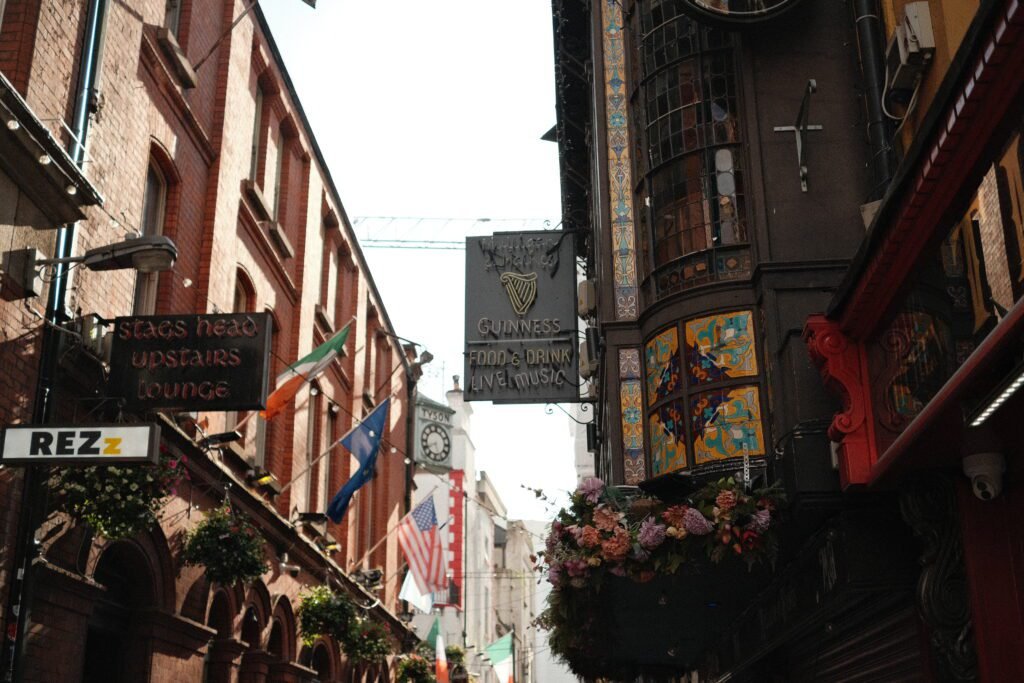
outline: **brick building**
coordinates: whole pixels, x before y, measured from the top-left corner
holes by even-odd
[[[187,459],[190,478],[166,502],[162,523],[150,533],[112,544],[40,502],[39,556],[28,560],[32,598],[25,638],[17,639],[21,583],[11,581],[22,561],[18,529],[31,508],[22,506],[23,469],[0,471],[2,557],[0,572],[8,637],[3,671],[10,671],[13,650],[25,647],[20,680],[314,680],[387,679],[385,666],[353,666],[329,638],[305,647],[298,637],[295,612],[302,589],[328,583],[366,607],[365,614],[388,629],[397,652],[413,637],[397,617],[401,559],[394,534],[378,545],[408,509],[406,451],[408,411],[416,377],[416,348],[400,345],[355,239],[343,205],[260,9],[240,0],[195,2],[0,0],[0,217],[0,240],[5,251],[33,247],[50,256],[66,256],[140,235],[167,235],[179,250],[174,270],[156,274],[76,268],[28,298],[5,273],[0,311],[0,423],[154,421],[162,427],[162,450]],[[106,363],[83,350],[81,316],[269,312],[273,325],[270,378],[352,322],[343,356],[271,421],[240,413],[125,415],[105,391]],[[253,585],[220,586],[180,560],[181,538],[226,498],[255,522],[265,540],[269,571]],[[357,495],[341,525],[297,524],[298,513],[319,512],[353,471],[353,458],[340,446],[311,467],[310,462],[388,396],[392,405],[375,478]],[[384,588],[370,593],[351,577],[358,569],[381,567]],[[243,438],[220,449],[199,448],[204,436],[237,428]],[[41,320],[49,300],[57,327]],[[51,391],[38,394],[41,367]]]

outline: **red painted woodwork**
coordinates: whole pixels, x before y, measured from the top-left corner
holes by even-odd
[[[979,680],[985,682],[1024,681],[1024,626],[1020,568],[1024,562],[1024,532],[1019,522],[1024,514],[1024,495],[1005,495],[990,501],[982,501],[974,497],[964,477],[957,485],[958,507],[963,540],[964,559],[969,593],[974,640],[977,653]]]
[[[950,104],[944,116],[946,123],[937,133],[890,226],[880,225],[875,228],[886,231],[852,294],[845,303],[839,319],[842,330],[854,338],[865,339],[872,335],[934,235],[948,227],[948,215],[965,187],[975,187],[986,169],[977,167],[993,136],[1024,88],[1020,74],[1024,69],[1024,1],[1008,0],[1004,14],[975,61],[975,69],[968,69],[958,97]]]
[[[865,353],[862,345],[843,334],[838,323],[819,315],[809,317],[802,335],[812,360],[819,369],[825,386],[842,399],[843,409],[835,415],[828,431],[829,438],[839,444],[838,453],[841,484],[843,488],[868,483],[872,467],[877,459],[877,454]]]

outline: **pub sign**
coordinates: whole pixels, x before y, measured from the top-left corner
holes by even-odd
[[[110,465],[147,462],[154,463],[158,462],[160,427],[155,424],[77,424],[64,426],[50,425],[21,425],[5,427],[0,435],[0,462],[5,465],[56,464],[101,464]]]
[[[488,400],[501,403],[579,402],[578,381],[574,244],[571,234],[560,231],[531,231],[467,238],[465,385],[465,400]]]
[[[222,314],[119,317],[115,319],[111,357],[110,395],[122,397],[126,409],[137,411],[178,408],[194,411],[223,411],[263,409],[267,398],[272,321],[269,313]]]

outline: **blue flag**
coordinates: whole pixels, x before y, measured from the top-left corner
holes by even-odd
[[[359,424],[339,441],[356,457],[360,464],[355,474],[346,482],[329,503],[326,513],[334,523],[339,523],[343,517],[355,492],[373,478],[382,435],[387,421],[390,398],[383,401]]]

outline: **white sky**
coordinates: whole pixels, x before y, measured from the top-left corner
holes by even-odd
[[[417,217],[466,219],[454,221],[366,221],[356,224],[359,237],[395,237],[460,241],[467,235],[517,229],[539,229],[560,220],[557,146],[539,139],[555,122],[551,0],[436,0],[320,0],[315,11],[299,0],[262,0],[262,6],[352,222],[362,217]],[[397,334],[424,344],[436,356],[419,388],[426,396],[443,401],[453,374],[463,375],[462,360],[465,284],[463,251],[407,250],[366,248],[364,252]],[[559,411],[545,415],[544,406],[499,406],[474,402],[472,437],[477,449],[477,467],[492,476],[512,518],[546,519],[556,512],[520,486],[542,487],[549,495],[575,486],[569,422]]]

